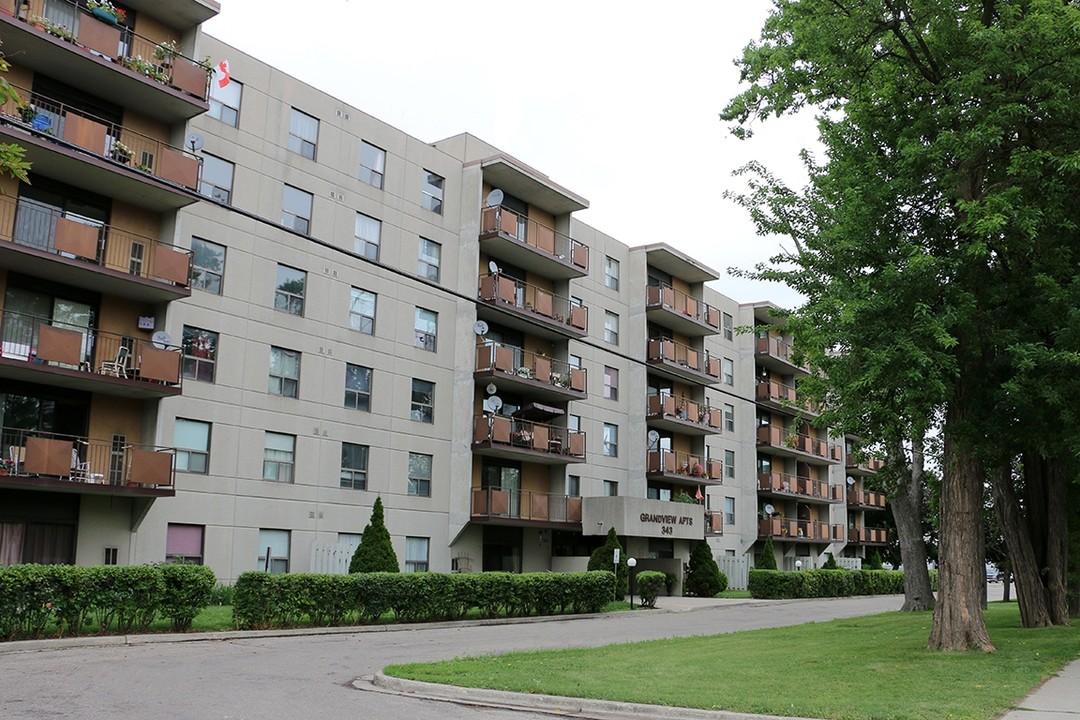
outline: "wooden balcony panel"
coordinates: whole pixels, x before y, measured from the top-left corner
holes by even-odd
[[[98,248],[100,228],[58,216],[56,220],[56,226],[54,238],[54,245],[57,251],[88,259],[96,260],[98,255]],[[186,285],[187,279],[186,275],[183,280]]]

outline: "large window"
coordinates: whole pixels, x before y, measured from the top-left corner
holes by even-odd
[[[234,177],[234,167],[233,163],[209,154],[204,153],[202,169],[198,185],[198,189],[201,194],[214,200],[226,204],[230,203]]]
[[[346,363],[344,404],[345,407],[364,411],[370,411],[372,368]]]
[[[167,530],[165,556],[165,562],[202,565],[203,561],[204,526],[198,525],[168,523]]]
[[[415,333],[414,346],[432,352],[437,351],[437,339],[438,313],[424,308],[416,307],[415,312],[414,329]]]
[[[225,263],[226,247],[197,237],[192,237],[191,247],[193,256],[190,284],[193,289],[198,289],[216,295],[221,295]]]
[[[431,493],[432,465],[433,455],[410,452],[408,460],[408,495],[430,497]]]
[[[406,537],[406,545],[405,572],[426,572],[429,568],[429,548],[430,542],[429,538],[423,537]]]
[[[434,282],[439,282],[440,278],[441,256],[441,250],[442,246],[438,243],[421,237],[419,243],[419,254],[418,273],[421,277]]]
[[[267,431],[264,437],[263,479],[268,480],[287,483],[293,482],[295,459],[295,436]]]
[[[216,356],[219,335],[218,333],[184,325],[183,330],[183,378],[206,382],[213,383],[215,378]]]
[[[267,571],[277,574],[287,573],[289,569],[290,545],[290,530],[260,529],[259,535],[258,565],[256,570]]]
[[[435,383],[417,379],[413,379],[412,384],[410,416],[412,420],[425,423],[433,423],[434,395]]]
[[[614,424],[604,423],[603,428],[603,455],[610,457],[618,457],[618,426]]]
[[[304,234],[309,234],[312,214],[313,200],[312,194],[289,185],[283,185],[283,192],[281,224]]]
[[[443,211],[444,187],[445,181],[443,177],[429,171],[425,170],[422,191],[421,203],[423,207],[441,215]]]
[[[360,288],[353,287],[351,291],[349,311],[350,325],[352,329],[368,335],[374,335],[377,301],[377,294]]]
[[[369,446],[343,442],[341,446],[341,460],[340,487],[360,490],[366,490],[366,485],[368,464]]]
[[[224,123],[233,127],[238,127],[238,115],[241,103],[243,84],[230,78],[227,84],[223,87],[218,83],[216,73],[214,78],[210,81],[209,110],[208,115],[219,120]]]
[[[275,310],[293,315],[304,316],[304,303],[306,283],[306,272],[301,270],[278,264],[277,269],[274,303]]]
[[[619,316],[613,312],[605,311],[604,332],[604,338],[606,342],[613,344],[618,345],[619,341]]]
[[[615,290],[619,290],[620,278],[620,262],[610,257],[605,257],[604,272],[604,278],[605,286]]]
[[[362,140],[360,151],[360,158],[359,179],[364,182],[377,188],[382,188],[385,169],[386,152],[383,150]]]
[[[289,150],[308,158],[314,160],[316,155],[316,148],[318,140],[319,126],[319,120],[292,107],[291,112],[288,145]]]
[[[208,473],[211,430],[211,423],[181,418],[175,418],[173,444],[175,448],[175,471],[182,472],[204,474]]]
[[[271,347],[268,392],[273,395],[294,398],[298,397],[298,386],[300,375],[300,367],[301,353],[295,351],[277,347]]]
[[[354,246],[355,252],[371,260],[378,260],[381,237],[381,221],[359,212],[356,215]]]
[[[619,372],[616,368],[605,366],[604,371],[604,398],[614,400],[618,400],[619,376]]]

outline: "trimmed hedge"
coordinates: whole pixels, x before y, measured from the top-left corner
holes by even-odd
[[[170,619],[174,630],[187,630],[196,615],[208,605],[215,580],[213,572],[205,566],[164,564],[148,566],[111,566],[95,567],[26,564],[0,567],[0,640],[41,637],[47,627],[58,636],[78,635],[92,618],[97,620],[102,634],[113,633],[143,632],[158,618]]]
[[[820,597],[842,597],[858,595],[904,594],[904,571],[873,570],[817,569],[802,571],[785,571],[750,569],[748,588],[753,598],[766,599],[815,598]],[[935,590],[937,585],[937,571],[931,571],[931,583]]]
[[[637,585],[637,589],[641,599],[641,607],[655,607],[656,600],[662,590],[666,589],[666,577],[664,573],[653,571],[642,571],[636,575]]]
[[[261,629],[312,625],[337,626],[374,623],[390,611],[399,622],[422,622],[459,619],[474,609],[483,617],[541,615],[600,612],[610,600],[615,579],[611,571],[577,573],[536,573],[518,574],[498,572],[455,574],[425,573],[361,573],[342,575],[244,573],[238,578],[234,592],[234,621],[240,629]]]

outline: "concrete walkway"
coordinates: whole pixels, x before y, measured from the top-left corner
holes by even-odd
[[[1019,705],[1018,709],[1006,713],[1000,720],[1080,720],[1080,659],[1065,667],[1059,675],[1051,679],[1025,698]]]

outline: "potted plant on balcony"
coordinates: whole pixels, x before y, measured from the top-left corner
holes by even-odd
[[[31,123],[38,114],[37,108],[33,105],[29,103],[26,103],[19,106],[18,111],[23,122],[27,123]]]
[[[88,0],[87,6],[93,16],[98,19],[108,24],[115,25],[122,23],[126,20],[126,12],[123,10],[114,6],[110,0]]]
[[[110,156],[117,161],[126,164],[130,162],[133,155],[133,150],[118,140],[114,140],[110,152]]]
[[[694,477],[705,477],[705,472],[703,466],[699,463],[695,463],[690,470],[690,475]]]
[[[167,40],[157,45],[154,54],[156,59],[159,60],[163,67],[171,67],[176,56],[180,54],[180,50],[175,41],[171,40]]]

